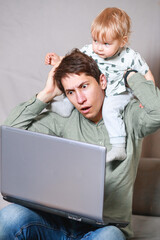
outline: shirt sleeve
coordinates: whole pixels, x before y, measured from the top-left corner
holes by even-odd
[[[159,105],[160,99],[160,91],[158,87],[155,87],[154,83],[152,81],[148,81],[139,73],[135,73],[137,74],[132,75],[128,81],[129,86],[133,90],[133,94],[137,97],[138,100],[135,99],[129,103],[126,109],[125,118],[126,123],[127,127],[128,130],[133,132],[134,130],[134,135],[138,138],[142,138],[145,136],[154,132],[160,128],[160,109]],[[141,103],[143,107],[144,108],[140,108],[139,104]]]
[[[80,50],[81,52],[86,53],[87,51],[88,45],[83,46]]]
[[[143,75],[144,75],[148,72],[149,68],[149,67],[146,62],[141,56],[138,52],[133,51],[133,58],[131,64],[131,68],[136,70]]]
[[[41,112],[46,109],[47,104],[43,102],[36,98],[36,96],[26,102],[22,103],[13,109],[12,111],[6,120],[5,119],[4,125],[8,125],[9,126],[23,129],[32,131],[39,132],[46,134],[55,135],[61,135],[61,130],[63,123],[61,125],[60,117],[60,116],[49,111],[47,111]]]
[[[88,44],[90,45],[86,45],[80,49],[80,51],[91,57],[92,57],[93,53],[92,46],[92,44]]]
[[[19,128],[27,129],[29,125],[42,111],[47,105],[36,98],[36,96],[35,96],[28,101],[20,104],[12,110],[8,117],[5,121],[4,124]]]

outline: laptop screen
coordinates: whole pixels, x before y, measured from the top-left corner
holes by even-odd
[[[73,214],[93,219],[101,220],[103,215],[104,182],[105,174],[105,162],[106,150],[104,147],[57,137],[10,127],[2,126],[1,129],[1,164],[2,162],[1,175],[2,179],[1,186],[1,192],[5,199],[11,197],[14,202],[21,200],[24,202],[30,202],[34,205],[46,207],[48,209],[55,209]]]

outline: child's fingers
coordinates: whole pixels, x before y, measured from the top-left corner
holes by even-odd
[[[51,64],[51,58],[55,56],[54,55],[50,53],[48,53],[45,57],[45,64],[49,64],[47,65]]]
[[[59,56],[57,54],[53,53],[48,53],[45,58],[45,64],[54,66],[56,63],[60,61]]]
[[[47,58],[45,58],[45,64],[49,64],[49,59]]]

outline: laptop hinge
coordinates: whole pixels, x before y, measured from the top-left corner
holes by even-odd
[[[74,215],[69,214],[68,217],[69,219],[74,220],[81,222],[82,220],[82,218]]]

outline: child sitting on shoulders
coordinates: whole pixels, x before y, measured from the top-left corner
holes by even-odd
[[[123,119],[123,111],[127,104],[133,97],[133,95],[125,83],[124,74],[127,69],[133,69],[144,75],[146,79],[154,82],[154,78],[147,64],[139,53],[128,47],[127,44],[129,39],[131,22],[129,17],[126,12],[118,8],[106,8],[96,17],[91,26],[92,44],[86,45],[80,50],[91,57],[96,61],[101,72],[106,76],[107,82],[107,87],[105,93],[106,96],[104,100],[103,109],[102,113],[104,122],[109,134],[112,149],[107,153],[106,160],[108,162],[115,160],[124,160],[126,157],[125,143],[126,145],[126,136],[125,127]],[[52,110],[66,117],[71,113],[73,107],[67,98],[63,98],[65,100],[52,103]],[[63,58],[54,53],[47,53],[44,63],[53,65],[57,64]]]

